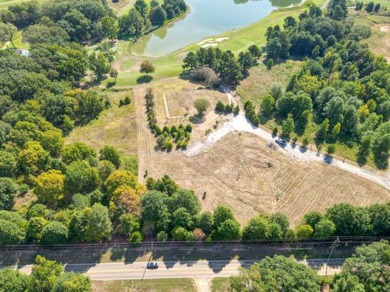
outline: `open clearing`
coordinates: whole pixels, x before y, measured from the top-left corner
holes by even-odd
[[[127,91],[123,92],[109,92],[109,100],[111,104],[110,108],[103,111],[97,119],[84,126],[74,128],[65,141],[68,144],[76,142],[84,142],[97,150],[97,151],[107,145],[116,147],[120,151],[125,154],[132,155],[137,154],[137,144],[135,112],[134,100],[131,91]],[[126,96],[131,97],[131,104],[123,107],[119,107],[119,100],[123,99]]]
[[[249,74],[247,78],[240,82],[240,84],[237,88],[237,92],[242,98],[242,103],[248,100],[252,101],[258,107],[260,104],[261,100],[269,91],[272,85],[276,84],[281,86],[282,88],[286,87],[291,76],[299,72],[303,63],[300,61],[286,60],[288,61],[273,66],[271,70],[267,70],[265,65],[261,63],[261,64],[250,69]]]
[[[241,223],[245,224],[250,218],[263,211],[268,212],[281,211],[288,216],[292,225],[297,225],[304,214],[313,210],[324,211],[335,203],[346,202],[362,206],[380,202],[387,202],[390,198],[390,192],[384,188],[355,175],[348,173],[326,164],[317,162],[303,162],[287,157],[281,152],[268,148],[265,141],[252,134],[242,133],[233,133],[229,134],[203,153],[188,158],[181,151],[173,151],[169,153],[154,150],[155,139],[147,127],[143,103],[141,99],[144,92],[139,88],[135,93],[137,120],[139,124],[138,131],[139,180],[144,181],[143,175],[146,169],[151,177],[158,178],[166,174],[170,175],[177,183],[183,187],[194,190],[202,202],[203,210],[212,210],[219,204],[225,204],[231,208]],[[205,191],[207,197],[202,200]],[[193,138],[191,143],[199,139]]]

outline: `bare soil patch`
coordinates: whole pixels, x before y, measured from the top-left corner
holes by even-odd
[[[202,202],[202,210],[211,210],[219,204],[223,204],[229,206],[242,224],[260,212],[272,212],[281,211],[288,216],[292,225],[297,225],[305,213],[313,210],[324,211],[335,203],[346,202],[361,206],[379,202],[387,202],[390,198],[390,191],[355,175],[347,173],[328,165],[314,162],[310,163],[300,162],[285,156],[278,151],[268,148],[265,141],[251,134],[241,133],[233,133],[220,140],[206,152],[192,157],[186,157],[180,152],[165,153],[149,150],[149,160],[141,166],[147,168],[150,176],[158,178],[165,174],[169,175],[182,186],[194,190]],[[202,200],[203,193],[206,192],[206,198]]]

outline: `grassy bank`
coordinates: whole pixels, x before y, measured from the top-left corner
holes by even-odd
[[[109,281],[94,281],[92,284],[93,291],[98,292],[106,292],[129,291],[148,291],[152,292],[156,291],[162,292],[179,291],[192,292],[190,291],[196,292],[197,291],[195,283],[192,279],[180,279],[180,282],[176,279],[145,279],[143,280],[131,280]]]
[[[147,57],[139,56],[134,53],[147,44],[152,35],[143,36],[136,44],[131,45],[127,42],[123,41],[117,43],[118,56],[116,62],[121,67],[116,86],[118,88],[132,86],[137,84],[137,79],[141,74],[138,72],[139,66],[144,60],[150,60],[156,67],[156,72],[152,75],[155,80],[177,76],[181,73],[181,69],[182,60],[188,52],[198,49],[200,45],[196,43],[179,50],[166,56],[160,57]],[[281,25],[287,16],[297,17],[304,9],[293,10],[275,11],[268,16],[246,27],[230,31],[212,38],[229,38],[219,44],[219,47],[224,50],[230,50],[236,53],[244,50],[251,45],[255,44],[262,47],[266,43],[265,33],[268,26],[273,26],[277,24]],[[125,62],[130,62],[129,66],[123,66]]]

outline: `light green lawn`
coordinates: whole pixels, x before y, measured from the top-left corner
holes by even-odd
[[[0,0],[0,9],[5,9],[12,5],[20,4],[24,2],[28,2],[32,0]],[[39,2],[43,2],[46,0],[35,0],[35,1]]]
[[[92,283],[93,291],[102,292],[132,291],[136,291],[167,292],[175,291],[177,292],[182,291],[189,292],[193,292],[197,291],[196,286],[194,280],[190,279],[145,279],[143,280],[136,280],[104,281],[95,281]]]

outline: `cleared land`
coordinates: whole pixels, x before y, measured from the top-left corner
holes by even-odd
[[[111,106],[100,114],[99,118],[84,126],[75,128],[66,139],[66,143],[83,142],[98,150],[107,145],[116,147],[120,151],[125,154],[132,155],[137,154],[137,129],[134,101],[131,91],[126,91],[124,92],[110,92],[108,95]],[[131,104],[125,106],[119,107],[119,100],[123,99],[126,96],[131,97]]]
[[[390,192],[384,188],[352,174],[346,173],[332,166],[320,163],[304,163],[287,157],[278,151],[268,148],[265,141],[256,136],[250,134],[238,133],[230,134],[215,144],[212,148],[201,154],[191,157],[187,157],[177,150],[169,153],[154,150],[155,140],[147,127],[143,104],[138,97],[144,92],[135,92],[138,127],[139,180],[144,181],[143,173],[146,169],[151,177],[158,178],[165,174],[169,175],[183,187],[193,189],[201,200],[205,191],[207,196],[202,202],[203,210],[212,210],[219,204],[225,204],[231,208],[241,223],[245,224],[250,218],[261,212],[273,212],[280,211],[286,214],[293,225],[297,225],[305,213],[313,210],[324,211],[335,203],[346,202],[362,206],[378,202],[387,202],[390,198]]]
[[[149,279],[145,280],[137,280],[115,281],[104,282],[102,281],[93,281],[92,286],[93,291],[98,292],[136,291],[163,292],[175,292],[184,291],[193,292],[197,291],[195,283],[192,279],[180,279],[180,282],[176,279]]]

